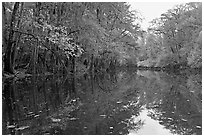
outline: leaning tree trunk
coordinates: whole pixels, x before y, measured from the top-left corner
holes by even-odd
[[[7,45],[5,54],[4,59],[4,71],[9,73],[14,74],[14,70],[13,61],[14,59],[11,58],[15,56],[12,55],[14,47],[13,45],[14,31],[15,24],[16,22],[16,18],[19,6],[19,2],[16,2],[14,6],[12,14],[11,19],[9,30],[9,34],[7,43],[5,44]]]

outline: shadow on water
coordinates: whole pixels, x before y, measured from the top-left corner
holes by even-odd
[[[163,72],[143,71],[131,71],[119,70],[114,73],[103,73],[95,75],[85,75],[80,77],[64,76],[48,76],[28,77],[16,80],[3,82],[3,96],[2,103],[3,112],[2,134],[65,134],[103,135],[136,134],[202,134],[202,87],[201,74],[178,75],[168,74]]]

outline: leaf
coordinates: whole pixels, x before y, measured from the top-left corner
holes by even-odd
[[[52,122],[60,122],[61,120],[62,119],[51,118]]]

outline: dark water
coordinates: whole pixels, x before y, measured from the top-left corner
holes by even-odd
[[[154,135],[159,134],[180,134],[202,134],[202,85],[201,74],[175,75],[162,72],[142,71],[124,71],[118,71],[114,74],[103,73],[96,76],[86,75],[76,78],[61,76],[47,76],[29,77],[17,80],[9,81],[4,81],[3,86],[2,103],[2,134],[8,134],[73,134],[85,135],[89,134],[96,135],[143,134],[150,134]]]

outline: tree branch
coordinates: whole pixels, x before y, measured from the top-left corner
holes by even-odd
[[[38,40],[37,36],[34,35],[30,33],[24,32],[17,30],[13,30],[13,32],[20,33],[20,34],[29,35],[33,37],[34,39]]]

